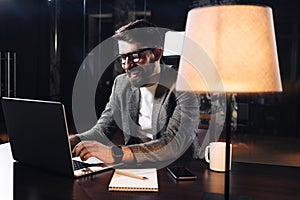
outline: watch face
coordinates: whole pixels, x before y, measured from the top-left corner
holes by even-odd
[[[120,162],[122,159],[124,154],[121,147],[115,146],[113,147],[112,148],[112,154],[114,158],[115,162]]]

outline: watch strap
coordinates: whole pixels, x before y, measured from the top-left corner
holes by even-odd
[[[113,146],[112,149],[112,155],[114,159],[115,163],[118,163],[122,161],[124,154],[121,146]]]

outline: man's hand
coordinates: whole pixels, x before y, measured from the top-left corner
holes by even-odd
[[[74,147],[73,152],[83,160],[86,160],[91,157],[96,157],[106,163],[114,163],[114,159],[112,155],[112,151],[111,147],[106,146],[96,141],[83,141],[79,143]]]
[[[75,135],[69,135],[69,139],[71,147],[72,151],[74,147],[81,141],[79,137]]]

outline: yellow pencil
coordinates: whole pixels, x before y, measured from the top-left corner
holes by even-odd
[[[115,170],[115,173],[120,175],[127,176],[129,177],[143,180],[147,180],[148,178],[144,176],[140,176],[135,174],[130,173],[119,170]]]

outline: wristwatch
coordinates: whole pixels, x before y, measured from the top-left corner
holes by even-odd
[[[117,163],[121,162],[124,154],[122,150],[121,146],[113,146],[112,149],[112,155],[114,159],[115,163]]]

